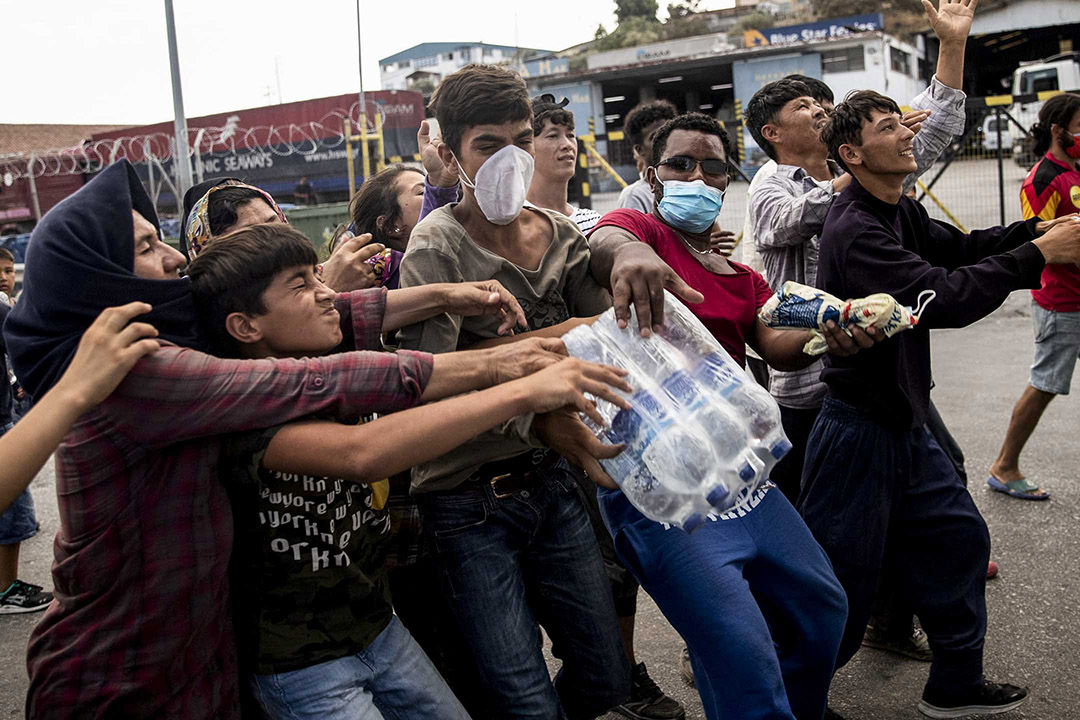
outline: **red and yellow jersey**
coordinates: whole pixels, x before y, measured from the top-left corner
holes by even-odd
[[[1028,174],[1021,188],[1020,197],[1024,220],[1037,216],[1044,221],[1080,211],[1080,173],[1075,166],[1063,163],[1047,153]],[[1041,289],[1032,291],[1033,298],[1043,309],[1060,312],[1080,312],[1080,269],[1075,265],[1046,265],[1042,275]]]

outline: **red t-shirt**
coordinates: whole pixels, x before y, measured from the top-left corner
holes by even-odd
[[[745,364],[745,343],[755,324],[758,310],[774,294],[762,276],[747,266],[729,261],[736,273],[729,275],[718,275],[704,268],[672,228],[664,224],[654,216],[630,209],[619,209],[606,214],[597,224],[593,230],[606,226],[614,226],[628,231],[647,244],[689,285],[706,296],[702,304],[686,304],[740,366]]]
[[[1080,210],[1080,172],[1075,167],[1062,163],[1049,153],[1030,171],[1019,192],[1024,219],[1037,216],[1043,220],[1050,220]],[[1042,274],[1041,289],[1032,291],[1032,296],[1040,306],[1047,310],[1061,312],[1080,312],[1080,268],[1073,264],[1047,264]]]

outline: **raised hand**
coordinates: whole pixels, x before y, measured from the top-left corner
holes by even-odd
[[[922,128],[922,123],[931,116],[931,110],[913,110],[904,114],[901,119],[901,123],[909,129],[916,135]]]
[[[378,285],[379,281],[372,266],[366,261],[386,249],[384,245],[372,242],[372,234],[367,233],[342,240],[339,247],[323,265],[320,279],[329,287],[337,292],[347,292],[370,288]]]
[[[515,297],[496,280],[447,284],[446,289],[445,307],[448,313],[465,317],[488,315],[499,315],[504,318],[497,332],[501,335],[512,334],[515,328],[529,329],[523,310]]]
[[[451,187],[457,185],[459,181],[456,168],[448,168],[439,157],[439,146],[443,145],[439,135],[431,136],[429,121],[423,120],[417,135],[417,140],[422,162],[428,177],[428,181],[431,185],[439,187]]]
[[[939,8],[935,9],[933,3],[928,0],[922,0],[922,4],[933,29],[938,38],[943,43],[956,42],[964,42],[969,35],[975,10],[980,0],[939,0]]]
[[[151,324],[131,321],[136,317],[151,312],[151,305],[140,302],[132,302],[122,306],[105,309],[84,333],[72,361],[55,387],[81,409],[86,410],[103,401],[117,386],[140,358],[159,349],[160,345],[156,338],[158,332]]]

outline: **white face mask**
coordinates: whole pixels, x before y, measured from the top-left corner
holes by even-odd
[[[514,221],[521,213],[534,170],[534,159],[528,152],[515,145],[507,145],[487,159],[476,173],[475,183],[467,177],[458,161],[460,178],[463,184],[473,190],[477,203],[488,221],[497,225],[506,225]]]

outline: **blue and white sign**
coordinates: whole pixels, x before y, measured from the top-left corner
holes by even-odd
[[[803,42],[809,42],[839,38],[863,32],[880,30],[884,28],[883,14],[876,13],[833,19],[810,23],[759,30],[749,30],[744,33],[746,47],[761,46],[780,46]]]
[[[530,61],[513,65],[513,69],[519,73],[523,78],[530,78],[569,72],[569,59],[565,58],[554,58],[542,60]]]
[[[549,86],[545,86],[539,90],[539,93],[551,93],[557,101],[561,101],[565,96],[569,101],[567,109],[574,114],[575,131],[577,135],[584,135],[588,133],[588,120],[591,116],[596,122],[598,132],[603,132],[603,116],[598,117],[593,108],[593,86],[591,82]]]

